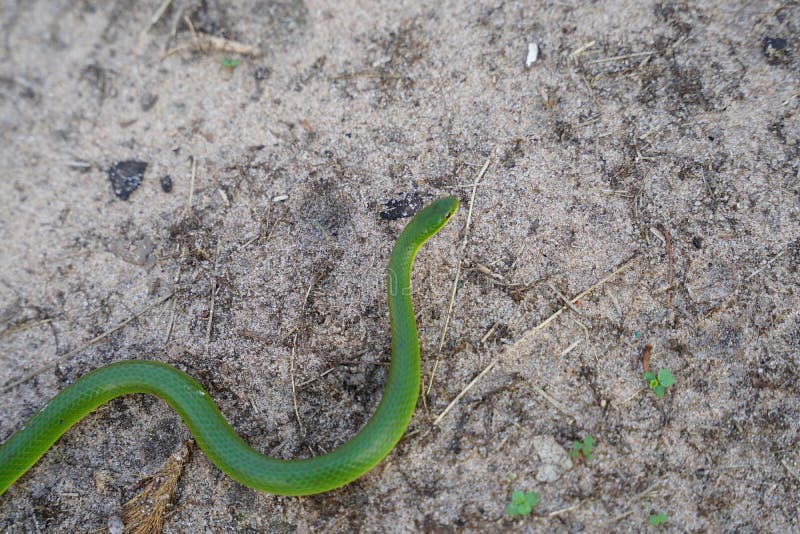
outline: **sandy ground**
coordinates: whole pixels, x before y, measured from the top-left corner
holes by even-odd
[[[799,532],[800,473],[799,314],[800,4],[790,1],[424,2],[176,1],[150,26],[161,2],[1,1],[0,6],[0,357],[0,438],[5,439],[62,387],[103,363],[141,357],[172,363],[200,379],[242,436],[256,448],[287,459],[319,454],[348,440],[368,418],[382,392],[390,346],[383,276],[391,246],[405,221],[380,218],[385,202],[414,192],[426,199],[455,193],[463,202],[455,221],[425,247],[414,270],[414,299],[419,318],[425,392],[406,437],[381,466],[346,488],[310,498],[278,498],[242,487],[217,470],[198,449],[187,460],[164,525],[165,532],[647,531],[651,513],[667,514],[666,532]],[[190,435],[177,416],[156,398],[136,396],[116,400],[78,424],[0,499],[0,529],[13,532],[102,530],[115,522],[145,476],[156,472]],[[649,343],[651,369],[670,368],[677,379],[660,400],[643,380],[642,353]],[[530,517],[508,518],[504,512],[513,490],[535,491],[542,497]],[[147,163],[138,189],[129,181],[113,187],[108,172],[126,160]],[[590,434],[597,441],[591,462],[566,457],[573,441]],[[202,47],[212,35],[251,47],[235,52]],[[540,45],[538,61],[525,67],[530,42]],[[477,376],[473,385],[436,424],[436,419]]]

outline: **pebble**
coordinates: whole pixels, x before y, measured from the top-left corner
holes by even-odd
[[[141,184],[148,163],[136,160],[126,160],[112,164],[108,171],[108,175],[115,195],[122,200],[127,200],[130,196]]]
[[[539,469],[536,476],[537,480],[541,482],[553,482],[559,479],[563,473],[572,468],[573,464],[566,451],[556,440],[553,436],[547,435],[539,435],[533,437],[533,445],[543,465]]]

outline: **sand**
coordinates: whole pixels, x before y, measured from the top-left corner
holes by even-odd
[[[1,1],[0,6],[0,381],[0,440],[19,428],[59,390],[94,368],[122,359],[147,358],[171,363],[197,377],[250,445],[283,458],[309,457],[337,447],[360,429],[381,397],[390,353],[384,274],[391,246],[407,219],[381,219],[387,201],[457,195],[463,204],[453,222],[425,246],[414,269],[413,290],[423,354],[423,395],[405,439],[379,467],[349,486],[315,497],[289,498],[256,493],[225,476],[196,448],[182,460],[164,520],[164,532],[644,532],[653,513],[667,514],[666,532],[787,532],[800,530],[800,394],[797,389],[800,337],[800,186],[798,182],[800,59],[800,6],[795,2],[398,2],[196,1],[149,2]],[[116,530],[122,523],[123,507],[190,437],[176,414],[155,397],[133,396],[113,401],[75,426],[0,499],[0,529],[11,532]],[[644,380],[642,353],[650,344],[649,368],[670,368],[676,381],[660,399]],[[531,515],[511,519],[505,512],[513,491],[535,491],[541,496]],[[592,460],[567,455],[574,441],[594,437]],[[531,43],[539,56],[526,68]]]

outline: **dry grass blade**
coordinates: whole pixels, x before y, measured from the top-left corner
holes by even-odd
[[[218,240],[216,247],[214,269],[212,277],[212,285],[210,294],[209,315],[205,334],[204,355],[208,355],[212,330],[217,290],[217,277],[219,262],[219,254],[220,244]]]
[[[497,362],[493,360],[489,365],[470,382],[450,403],[440,414],[434,421],[433,426],[438,425],[441,421],[461,399],[475,384],[489,372],[490,372]]]
[[[63,355],[16,380],[8,384],[0,390],[0,394],[6,393],[19,385],[23,383],[79,353],[117,331],[123,328],[131,322],[144,314],[151,309],[165,302],[174,296],[174,292],[170,292],[169,294],[153,302],[134,315],[124,321],[118,325],[104,332],[78,348],[68,352]]]
[[[190,458],[192,441],[187,441],[182,443],[177,451],[171,455],[159,471],[149,477],[144,488],[136,495],[123,505],[123,520],[125,533],[136,534],[161,533],[165,516],[169,507],[173,504],[180,477],[186,464]]]
[[[0,338],[2,338],[45,324],[49,323],[53,320],[50,318],[30,321],[16,326],[11,326],[6,329],[0,333]]]
[[[617,275],[626,270],[644,257],[644,255],[638,255],[616,268],[610,273],[594,284],[568,301],[574,304],[584,297],[595,291]],[[566,304],[557,311],[536,326],[527,331],[516,341],[509,346],[507,351],[518,348],[534,334],[544,328],[565,311],[569,308]]]
[[[459,261],[452,286],[450,299],[444,325],[441,333],[436,357],[429,382],[425,392],[425,398],[429,395],[434,381],[441,357],[442,350],[450,320],[461,271],[464,256],[469,236],[469,231],[471,226],[472,216],[477,188],[480,184],[491,162],[494,150],[492,150],[475,179],[472,185],[472,190],[468,212],[464,230],[464,236],[459,256]]]
[[[181,216],[183,218],[187,216],[190,211],[192,207],[195,185],[197,165],[197,159],[192,155],[192,170],[190,182],[190,187],[188,199]]]

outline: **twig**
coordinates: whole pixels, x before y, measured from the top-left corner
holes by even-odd
[[[568,354],[569,353],[583,341],[580,337],[574,341],[558,355],[562,357]]]
[[[547,517],[551,518],[574,510],[586,503],[595,500],[592,498],[588,498],[568,507],[548,513]]]
[[[588,49],[592,47],[597,43],[593,40],[581,46],[575,50],[570,54],[570,58],[575,61],[579,55],[580,55]]]
[[[548,286],[564,301],[565,305],[569,307],[573,311],[579,315],[583,315],[580,311],[568,298],[555,287],[552,283],[548,282]]]
[[[645,56],[651,55],[655,53],[654,51],[649,51],[645,52],[641,52],[615,56],[594,60],[588,62],[588,64],[596,64],[616,61]]]
[[[665,127],[667,125],[663,124],[661,124],[653,127],[641,135],[640,135],[638,139],[640,140],[644,140],[651,135],[659,131]]]
[[[600,523],[595,526],[599,529],[601,527],[617,522],[633,514],[634,513],[633,509],[626,512],[618,515]]]
[[[292,347],[290,358],[290,377],[294,410],[295,414],[301,434],[304,434],[304,428],[299,414],[299,410],[296,391],[295,374],[295,362],[298,332],[294,331]]]
[[[766,269],[773,263],[783,256],[787,249],[785,248],[779,252],[779,253],[769,260],[761,267],[749,275],[745,278],[745,282],[747,282],[762,272]]]
[[[480,184],[491,162],[494,151],[494,148],[487,158],[483,166],[477,175],[473,183],[471,197],[464,230],[464,237],[460,251],[458,264],[452,287],[450,299],[444,325],[441,333],[436,357],[429,382],[425,393],[425,397],[429,396],[441,357],[442,349],[451,317],[454,301],[458,286],[464,255],[468,241],[470,228],[472,219],[472,215],[477,188]]]
[[[672,245],[670,235],[665,226],[660,223],[657,226],[658,230],[663,234],[668,258],[668,278],[667,301],[667,306],[671,306],[671,287],[673,283],[674,275]]]
[[[189,212],[191,210],[195,185],[197,161],[195,157],[191,155],[192,161],[192,171],[190,183],[190,187],[189,196],[181,217],[184,218]]]
[[[495,366],[496,361],[492,361],[489,365],[470,382],[436,418],[433,423],[434,426],[438,425],[441,421],[461,399],[473,386]]]
[[[628,502],[628,506],[630,509],[626,512],[616,516],[608,520],[602,522],[597,525],[597,527],[601,527],[609,524],[614,523],[629,516],[634,513],[634,509],[632,509],[632,505],[637,501],[641,499],[646,497],[656,489],[659,483],[656,482],[643,491],[631,498]]]
[[[148,305],[139,312],[124,321],[118,325],[106,331],[92,339],[84,345],[65,354],[12,382],[0,389],[0,394],[6,393],[21,384],[49,369],[65,361],[108,336],[121,329],[131,322],[144,314],[151,309],[161,304],[174,296],[174,291]]]
[[[6,329],[2,332],[0,332],[0,339],[10,335],[22,332],[35,327],[51,322],[54,319],[50,318],[28,322],[18,326],[11,326]]]
[[[638,255],[615,269],[613,271],[591,286],[571,299],[570,302],[574,304],[587,295],[593,292],[597,289],[602,286],[617,275],[630,267],[641,259],[644,255]],[[514,350],[525,342],[532,335],[546,327],[552,321],[563,313],[568,307],[565,305],[539,324],[525,332],[519,339],[510,345],[507,350]]]
[[[193,32],[193,41],[191,44],[178,46],[162,54],[160,59],[162,60],[174,54],[187,50],[191,50],[203,52],[208,51],[215,51],[253,57],[259,57],[263,54],[258,48],[244,43],[215,36]]]
[[[168,323],[167,331],[165,337],[164,344],[166,345],[169,341],[174,326],[175,312],[176,300],[173,299],[170,305],[170,315]],[[173,281],[173,286],[177,286],[179,281],[183,263],[179,263],[177,271]],[[185,256],[186,252],[186,248],[183,246],[180,260],[183,260]]]
[[[603,285],[615,276],[640,260],[644,255],[639,255],[619,266],[606,276],[587,289],[580,293],[569,301],[573,304]],[[471,388],[484,376],[493,368],[498,360],[493,360],[487,367],[466,386],[435,420],[433,425],[437,425],[462,397]],[[565,305],[540,324],[524,333],[518,340],[508,346],[505,353],[512,351],[521,345],[529,336],[545,327],[569,307]],[[532,385],[535,390],[558,410],[575,421],[575,417],[564,408],[553,398],[538,386]]]
[[[159,21],[171,4],[172,0],[164,0],[160,6],[153,15],[146,26],[142,30],[139,36],[139,40],[140,44],[143,42],[146,35],[153,26]]]
[[[306,380],[296,385],[299,388],[314,382],[324,377],[334,371],[337,367],[331,367],[319,375],[312,378]]]
[[[481,344],[485,344],[489,338],[494,332],[499,324],[499,322],[495,321],[488,331],[484,335],[481,339],[480,342]]]
[[[212,284],[210,296],[209,316],[205,335],[204,356],[208,355],[210,341],[215,307],[215,299],[217,291],[217,276],[219,261],[219,256],[220,242],[217,241],[215,256],[214,268],[212,276]]]
[[[540,395],[558,411],[569,418],[573,423],[576,419],[576,417],[570,413],[567,409],[562,406],[561,403],[551,396],[540,387],[536,384],[532,384],[533,389]]]
[[[295,374],[295,366],[297,343],[299,325],[295,328],[290,359],[290,377],[294,409],[296,417],[301,433],[304,433],[304,428],[300,417],[297,396],[297,388]],[[306,305],[311,292],[316,283],[321,279],[321,275],[315,275],[312,280],[305,294],[301,307],[301,315],[300,322],[304,321]]]
[[[782,458],[781,463],[792,476],[799,482],[800,482],[800,475],[796,470],[792,468],[786,460],[787,459],[783,459]]]
[[[781,257],[782,257],[789,247],[784,246],[782,250],[758,269],[749,275],[739,284],[737,286],[730,295],[704,313],[704,317],[707,318],[716,312],[726,307],[737,297],[739,293],[750,280],[761,273]]]

